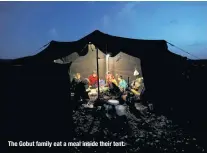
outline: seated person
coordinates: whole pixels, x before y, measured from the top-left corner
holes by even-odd
[[[84,83],[86,91],[89,89],[89,79],[87,78],[85,78],[81,81]]]
[[[135,79],[131,85],[131,91],[134,95],[139,97],[143,91],[144,87],[143,78],[141,77],[142,78],[137,78],[136,81]]]
[[[109,87],[109,92],[116,95],[119,94],[120,94],[121,91],[120,88],[113,83],[111,83]]]
[[[81,77],[80,73],[76,73],[74,76],[72,81],[71,84],[72,91],[75,91],[75,88],[77,85],[78,84],[81,82]]]
[[[106,75],[106,82],[109,83],[112,78],[112,75],[110,71],[108,71]]]
[[[132,93],[136,95],[140,95],[142,91],[143,87],[143,77],[140,77],[140,73],[136,70],[138,69],[135,69],[134,74],[134,76],[137,78],[132,82],[131,86],[132,90],[131,88]]]
[[[85,79],[84,79],[78,84],[77,85],[75,89],[75,99],[76,101],[83,100],[88,100],[89,99],[88,92],[86,92],[87,84],[88,86],[88,81]]]
[[[116,85],[117,87],[118,85],[118,84],[114,76],[112,76],[112,79],[110,81]]]
[[[89,99],[88,96],[87,91],[86,93],[87,84],[88,86],[88,81],[86,79],[82,79],[80,73],[76,73],[75,77],[73,79],[72,83],[72,87],[74,91],[75,95],[75,100],[77,101],[83,99]]]
[[[143,78],[141,77],[139,78],[138,78],[132,82],[131,87],[133,89],[138,90],[141,85],[143,82]]]
[[[99,79],[99,84],[101,87],[105,86],[105,81],[103,79]]]
[[[118,76],[119,85],[118,83],[118,85],[121,91],[125,91],[127,87],[127,83],[123,78],[122,76]]]
[[[93,71],[92,75],[90,75],[88,79],[89,79],[89,86],[92,86],[94,88],[98,87],[97,86],[98,77],[97,76],[96,71]]]
[[[107,76],[106,77],[107,82],[109,87],[111,83],[114,83],[117,87],[118,85],[118,84],[115,78],[111,73],[112,72],[108,72]]]

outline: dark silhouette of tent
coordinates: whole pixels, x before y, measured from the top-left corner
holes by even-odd
[[[176,57],[182,57],[173,53],[168,51],[166,41],[164,40],[141,40],[128,38],[124,38],[115,36],[108,35],[97,30],[79,40],[71,42],[64,42],[52,41],[48,44],[45,47],[42,51],[37,54],[36,55],[12,60],[13,64],[18,64],[41,63],[46,63],[51,62],[55,59],[58,59],[67,56],[72,53],[76,52],[81,56],[83,56],[87,54],[87,49],[86,45],[90,43],[94,44],[94,45],[102,51],[106,51],[106,44],[107,46],[107,51],[111,53],[111,57],[116,55],[121,51],[132,56],[138,57],[141,58],[147,57],[149,55],[155,55],[159,57],[161,56],[168,55]]]
[[[146,90],[149,96],[149,101],[164,101],[172,99],[172,97],[176,97],[174,93],[175,90],[180,83],[177,79],[181,79],[180,75],[181,75],[185,68],[185,64],[180,64],[185,62],[185,58],[168,51],[167,44],[165,40],[139,40],[135,39],[125,38],[114,36],[108,35],[97,30],[79,40],[71,42],[63,42],[51,41],[42,51],[37,54],[33,56],[12,60],[10,61],[11,65],[23,65],[46,64],[53,63],[54,60],[63,58],[75,52],[77,52],[79,56],[83,56],[87,54],[88,50],[86,46],[90,43],[95,45],[99,49],[104,52],[107,44],[107,52],[111,52],[110,53],[112,57],[116,55],[120,52],[139,58],[141,61],[141,66],[143,75],[145,82]],[[166,96],[160,96],[160,91],[167,92],[162,94]],[[159,90],[159,94],[155,92]],[[179,93],[177,90],[177,96]],[[167,89],[169,90],[162,90]]]
[[[141,61],[141,67],[146,89],[145,96],[148,101],[153,103],[157,112],[167,114],[165,115],[171,116],[174,112],[174,115],[181,115],[176,118],[184,118],[186,121],[193,108],[192,100],[189,96],[191,84],[184,74],[189,67],[189,62],[184,58],[169,51],[165,40],[139,40],[108,35],[97,30],[79,40],[71,42],[65,42],[51,41],[42,51],[35,55],[12,60],[2,61],[0,63],[6,73],[2,77],[6,78],[8,84],[9,79],[5,77],[6,75],[11,76],[11,80],[16,76],[23,76],[27,81],[22,80],[22,84],[24,82],[26,89],[22,87],[19,94],[22,95],[26,90],[31,89],[30,96],[40,96],[36,100],[41,100],[43,97],[48,96],[50,103],[55,105],[56,104],[61,105],[65,107],[65,101],[69,101],[69,97],[63,95],[69,94],[69,86],[68,88],[64,85],[70,81],[61,75],[67,74],[71,63],[67,65],[61,64],[55,64],[53,60],[62,59],[75,52],[80,56],[85,56],[88,51],[87,45],[90,43],[96,46],[100,50],[104,52],[106,51],[106,44],[107,46],[107,52],[110,52],[111,56],[113,57],[122,52],[131,56],[139,58]],[[60,100],[59,103],[57,102],[57,96],[66,97]],[[53,94],[41,94],[44,88],[45,92],[50,92]],[[186,114],[181,116],[182,112],[187,108],[188,107]],[[32,78],[39,81],[37,86],[37,81],[27,79],[25,78]],[[40,101],[36,104],[41,107],[41,103],[45,103]],[[34,90],[34,86],[38,88],[45,87],[42,89],[38,89]],[[29,97],[27,103],[31,102]],[[59,85],[58,83],[57,82],[62,79]],[[9,86],[4,83],[4,87]],[[51,85],[55,85],[51,90]],[[31,85],[27,85],[30,81]],[[21,86],[21,82],[17,85]],[[26,103],[25,97],[23,98],[25,102]],[[56,98],[53,98],[54,95]]]

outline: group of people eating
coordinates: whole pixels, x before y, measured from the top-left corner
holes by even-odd
[[[105,81],[104,79],[98,79],[98,78],[96,71],[93,71],[91,75],[87,78],[82,78],[80,73],[76,73],[72,81],[72,88],[76,95],[76,97],[81,97],[87,99],[88,97],[86,92],[85,91],[90,88],[92,88],[94,89],[98,87],[98,80],[99,80],[99,86],[102,87],[107,87],[110,89],[116,87],[116,88],[118,87],[121,92],[125,92],[126,90],[126,89],[130,88],[130,90],[133,94],[138,95],[140,94],[140,87],[142,86],[143,78],[141,77],[139,77],[139,72],[137,76],[136,75],[136,80],[132,81],[131,85],[130,83],[129,85],[124,78],[120,75],[116,75],[116,78],[111,72],[107,72],[106,76],[105,77]],[[83,87],[84,85],[84,89]],[[83,93],[84,91],[84,95]]]

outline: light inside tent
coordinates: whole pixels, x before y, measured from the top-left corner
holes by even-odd
[[[109,60],[110,54],[107,54],[106,57],[106,75],[108,73],[109,69]]]
[[[98,93],[97,87],[99,86],[99,90],[101,94],[108,91],[109,87],[109,86],[108,82],[112,77],[115,84],[119,89],[120,80],[119,76],[122,76],[123,80],[127,83],[122,83],[123,88],[127,88],[124,86],[129,86],[135,90],[133,90],[128,91],[139,96],[142,92],[142,87],[144,90],[144,81],[140,81],[142,77],[141,61],[138,57],[134,57],[123,52],[119,52],[117,55],[113,56],[109,52],[105,55],[105,51],[102,51],[96,48],[95,45],[89,43],[88,48],[88,53],[84,56],[80,56],[76,53],[69,55],[66,57],[64,57],[65,61],[63,61],[68,63],[72,62],[69,69],[69,72],[71,80],[71,82],[74,78],[73,74],[80,73],[82,78],[86,78],[89,80],[90,76],[92,76],[92,71],[96,70],[98,74],[99,82],[97,85],[87,85],[85,86],[89,92],[90,97],[89,97],[91,101],[94,101],[95,97],[97,97],[97,93],[96,95],[92,93],[90,93],[93,88],[94,92]],[[74,91],[75,93],[74,86],[70,89]],[[134,83],[136,82],[141,82],[139,83]],[[97,58],[97,54],[98,56],[98,61]],[[97,64],[98,66],[98,71],[97,68]],[[92,94],[92,98],[91,95]]]
[[[106,58],[109,58],[110,56],[110,54],[108,54],[107,53]]]

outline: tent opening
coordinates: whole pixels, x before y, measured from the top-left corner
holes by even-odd
[[[144,80],[142,75],[141,62],[139,58],[131,56],[125,53],[120,51],[116,56],[112,57],[109,52],[100,50],[96,48],[94,44],[88,44],[88,53],[84,56],[79,56],[76,52],[64,58],[64,62],[67,63],[73,62],[72,63],[68,71],[70,79],[71,85],[71,95],[73,99],[83,101],[87,99],[88,101],[93,102],[97,100],[97,98],[108,98],[108,100],[116,100],[123,96],[122,100],[126,100],[123,95],[130,95],[136,99],[139,100],[144,91]],[[61,60],[55,60],[56,63]],[[99,91],[97,90],[99,85]],[[98,64],[98,69],[96,68]]]

